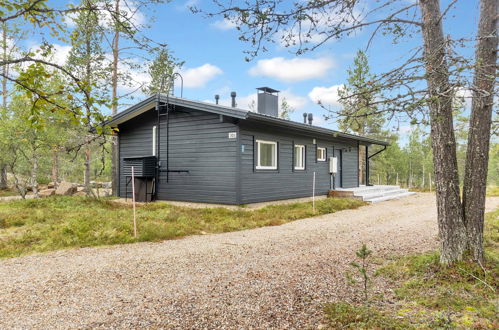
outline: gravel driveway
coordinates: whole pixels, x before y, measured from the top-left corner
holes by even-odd
[[[219,328],[290,328],[317,327],[322,321],[322,304],[355,294],[356,289],[346,285],[344,273],[356,250],[364,242],[379,257],[410,252],[424,251],[436,247],[436,213],[433,194],[420,194],[403,199],[389,201],[323,216],[301,220],[279,226],[222,234],[189,237],[185,239],[99,248],[76,249],[0,261],[0,328]],[[499,198],[488,200],[488,210],[499,207]]]

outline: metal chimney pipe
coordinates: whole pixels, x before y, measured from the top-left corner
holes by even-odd
[[[303,113],[303,121],[306,125],[307,121],[307,113]]]
[[[216,105],[220,104],[219,103],[220,96],[217,94],[215,96]]]
[[[232,103],[232,107],[235,108],[236,106],[236,92],[234,91],[232,92],[231,93]]]
[[[311,113],[308,114],[308,119],[309,125],[312,125],[313,119],[313,114]]]

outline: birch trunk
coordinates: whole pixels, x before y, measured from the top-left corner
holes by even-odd
[[[498,11],[498,0],[481,0],[480,5],[480,15],[475,60],[476,65],[474,74],[472,106],[470,120],[466,158],[463,195],[463,201],[464,219],[467,231],[468,248],[472,258],[480,263],[483,259],[483,236],[485,203],[487,179],[492,112],[494,99],[494,90],[496,79],[496,70],[498,39],[497,27]]]
[[[57,148],[53,148],[52,153],[52,182],[54,183],[55,187],[57,187],[59,180],[59,157]]]
[[[113,56],[112,79],[112,115],[114,116],[117,112],[117,96],[118,74],[119,48],[119,25],[118,21],[120,6],[120,0],[116,0],[115,7],[115,15],[117,15],[115,19],[115,33],[113,41],[113,50],[112,48]],[[118,169],[119,164],[118,153],[118,144],[117,137],[113,133],[112,138],[112,195],[117,197],[118,193],[119,172]]]
[[[33,152],[32,158],[32,162],[31,179],[31,185],[32,191],[36,198],[39,198],[38,189],[38,157],[36,148],[33,148],[32,152]]]
[[[419,0],[423,23],[422,27],[426,76],[430,96],[429,103],[431,132],[436,189],[438,221],[441,250],[440,263],[447,264],[462,259],[466,246],[466,235],[462,213],[458,176],[455,135],[454,136],[452,107],[453,89],[449,81],[449,73],[446,58],[446,42],[444,38],[441,17],[441,12],[438,0]]]

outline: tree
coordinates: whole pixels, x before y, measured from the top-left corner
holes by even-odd
[[[373,8],[365,9],[361,1],[340,0],[328,1],[295,2],[291,5],[283,0],[256,0],[252,2],[244,1],[234,1],[229,4],[215,1],[220,10],[208,14],[212,16],[220,15],[238,26],[241,40],[249,42],[253,48],[247,52],[250,59],[266,49],[265,44],[277,40],[295,49],[298,55],[314,50],[330,40],[343,38],[364,29],[372,28],[368,47],[378,32],[389,32],[397,41],[409,35],[419,34],[423,44],[410,53],[406,61],[392,70],[379,75],[373,80],[371,93],[381,90],[397,90],[397,93],[389,93],[374,103],[384,107],[379,111],[406,114],[413,120],[430,121],[432,149],[437,199],[438,220],[441,246],[441,262],[447,264],[464,258],[469,251],[473,259],[480,263],[483,257],[483,223],[485,192],[485,181],[488,163],[487,154],[490,137],[492,108],[496,75],[497,47],[497,0],[482,0],[480,7],[479,30],[474,61],[453,52],[456,42],[443,35],[443,21],[457,2],[452,0],[442,11],[438,0],[423,0],[409,3],[389,0],[381,1]],[[460,197],[459,179],[456,155],[456,143],[453,124],[453,102],[456,91],[466,85],[466,78],[473,73],[475,77],[472,86],[473,100],[465,175],[463,204]],[[467,41],[458,39],[461,44]]]
[[[72,47],[68,59],[68,68],[81,82],[81,86],[83,86],[83,96],[80,102],[76,101],[84,110],[85,115],[83,122],[87,128],[84,138],[85,150],[85,161],[84,184],[87,195],[91,195],[92,191],[90,186],[91,166],[91,154],[92,132],[94,124],[100,124],[100,121],[94,121],[95,118],[102,120],[103,118],[97,105],[105,105],[107,100],[107,89],[106,78],[109,72],[104,51],[101,46],[103,37],[102,31],[99,27],[100,22],[98,12],[90,10],[85,11],[81,11],[75,19],[76,26],[72,35]],[[84,0],[84,5],[90,8],[94,5],[92,0]]]
[[[497,72],[498,24],[498,0],[481,0],[480,5],[480,16],[475,59],[474,78],[472,88],[473,95],[470,122],[463,191],[463,206],[465,226],[467,230],[468,246],[473,258],[479,261],[483,260],[483,237],[485,202],[488,164],[491,126],[492,122],[492,111],[494,103],[494,90],[496,82]]]
[[[162,79],[167,77],[171,77],[175,70],[176,69],[181,67],[184,63],[183,61],[180,61],[176,58],[169,52],[167,48],[160,48],[155,58],[149,66],[148,71],[150,78],[150,82],[143,88],[143,92],[149,95],[152,95],[156,93],[161,92],[160,88],[161,88]],[[172,94],[173,92],[172,86],[165,86],[163,87],[167,87],[171,90],[167,91]],[[165,81],[165,85],[169,83],[168,81]]]
[[[281,103],[280,111],[279,116],[280,118],[289,120],[290,118],[291,112],[292,114],[295,110],[294,108],[290,106],[286,98],[284,97],[283,96]]]
[[[374,77],[371,73],[367,57],[363,51],[359,50],[354,60],[353,68],[347,70],[348,75],[347,84],[342,86],[338,91],[342,108],[337,114],[339,126],[340,130],[377,138],[387,135],[381,133],[385,122],[384,113],[378,113],[378,107],[375,103],[378,95],[374,94],[369,86]]]

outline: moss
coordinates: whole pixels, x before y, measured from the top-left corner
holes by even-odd
[[[499,264],[498,260],[499,228],[499,209],[486,214],[485,229],[485,245],[486,259],[483,268],[475,263],[461,262],[451,266],[443,266],[439,264],[439,256],[436,252],[398,257],[387,263],[377,271],[375,275],[387,279],[394,288],[395,302],[385,302],[382,297],[378,299],[376,309],[342,303],[328,305],[326,313],[332,328],[385,328],[389,329],[410,328],[439,329],[470,328],[478,329],[499,328],[499,324],[497,320],[497,294],[499,287]]]
[[[342,302],[344,303],[335,303],[327,305],[324,310],[330,326],[334,328],[355,329],[407,329],[411,327],[410,323],[403,319],[390,316],[384,313],[377,308],[363,305],[356,305]]]

